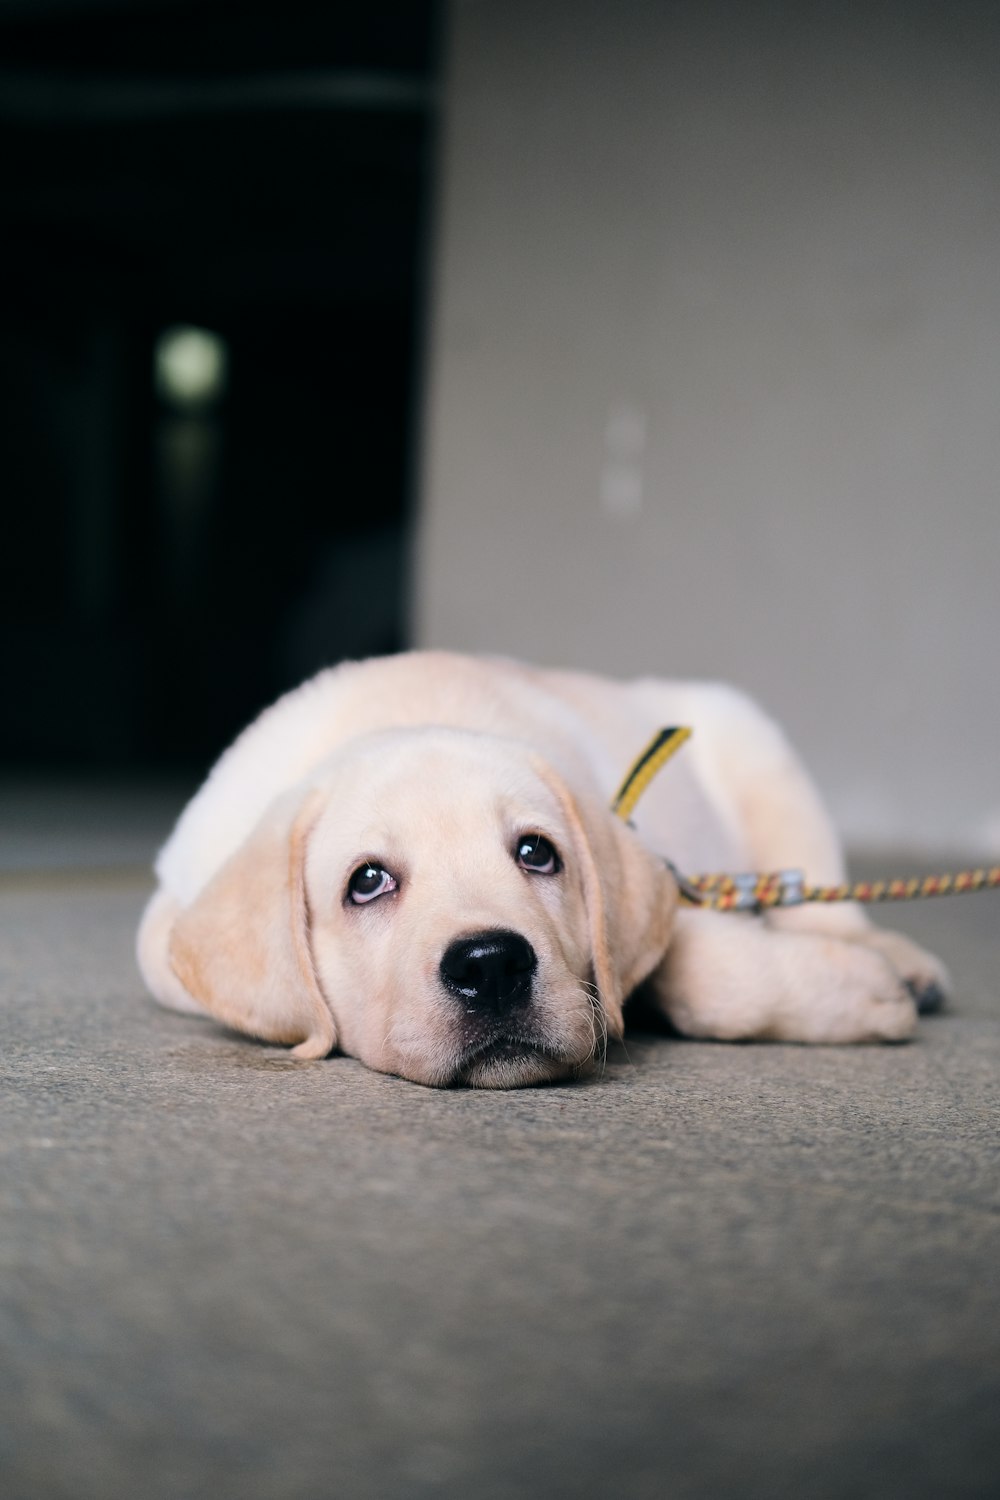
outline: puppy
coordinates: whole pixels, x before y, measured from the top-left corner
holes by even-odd
[[[320,1058],[337,1048],[374,1068],[428,1085],[523,1086],[584,1073],[623,1030],[623,1006],[639,985],[680,1032],[693,1037],[836,1043],[904,1039],[949,985],[941,965],[905,938],[876,929],[856,905],[798,907],[759,918],[683,907],[666,859],[688,873],[802,867],[814,883],[840,882],[844,873],[838,842],[816,792],[779,729],[744,695],[721,685],[646,680],[624,684],[583,674],[538,670],[501,660],[417,652],[328,669],[263,712],[222,757],[184,812],[156,863],[159,885],[139,926],[138,961],[149,990],[164,1006],[212,1015],[251,1037],[291,1046],[296,1058]],[[629,827],[611,813],[608,803],[624,772],[658,727],[692,725],[693,739],[648,788]]]

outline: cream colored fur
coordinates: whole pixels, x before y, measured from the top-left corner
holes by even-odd
[[[137,956],[149,990],[167,1007],[212,1014],[234,1028],[315,1059],[337,1047],[373,1067],[427,1084],[521,1085],[583,1071],[623,1027],[622,1006],[640,982],[680,1031],[698,1037],[818,1042],[902,1040],[915,1029],[914,994],[948,988],[943,968],[906,938],[877,931],[857,906],[795,908],[763,920],[681,907],[661,855],[683,870],[804,868],[812,882],[840,881],[844,872],[838,843],[816,792],[781,732],[744,695],[719,685],[646,680],[628,684],[445,653],[414,653],[331,668],[266,710],[225,753],[182,815],[156,864],[159,884],[140,925]],[[529,1008],[487,1025],[442,984],[441,957],[454,940],[494,930],[519,934],[537,955]],[[695,735],[646,792],[630,829],[611,815],[607,804],[625,769],[658,726],[689,723]],[[351,903],[347,882],[367,860],[389,869],[399,888],[363,907]],[[543,834],[558,851],[563,867],[552,877],[523,869],[515,858],[516,844],[529,833]]]

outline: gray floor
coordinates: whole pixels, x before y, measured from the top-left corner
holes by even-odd
[[[636,1037],[595,1083],[504,1095],[426,1091],[338,1059],[307,1065],[147,1004],[132,965],[131,938],[147,885],[133,869],[168,823],[169,796],[0,791],[0,951],[3,1153],[0,1247],[0,1491],[7,1500],[310,1499],[324,1497],[775,1497],[992,1497],[1000,1493],[1000,894],[910,907],[897,919],[951,963],[960,993],[952,1014],[926,1022],[915,1045],[857,1050],[705,1045]]]

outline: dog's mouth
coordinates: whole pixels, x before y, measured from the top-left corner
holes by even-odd
[[[579,1064],[537,1038],[517,1033],[502,1032],[465,1049],[457,1064],[453,1084],[482,1088],[505,1088],[528,1087],[556,1080],[579,1070]]]

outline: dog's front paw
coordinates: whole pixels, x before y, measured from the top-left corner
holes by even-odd
[[[838,971],[839,985],[830,997],[832,1030],[831,1040],[850,1042],[900,1042],[912,1037],[917,1025],[917,1008],[911,991],[899,974],[882,954],[864,949],[856,949]]]
[[[864,944],[884,956],[902,980],[913,999],[920,1014],[928,1014],[941,1010],[951,998],[953,992],[951,979],[945,966],[934,956],[900,933],[875,929],[865,936]]]

